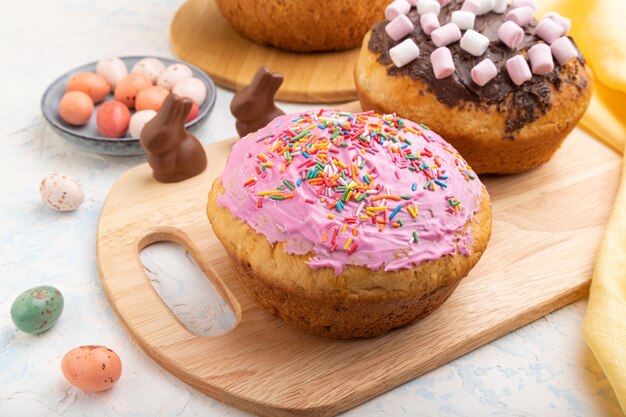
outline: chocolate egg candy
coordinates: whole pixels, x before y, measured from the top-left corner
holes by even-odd
[[[51,328],[58,320],[63,310],[64,304],[64,300],[60,291],[53,287],[44,285],[35,287],[28,290],[19,295],[12,304],[11,311],[11,318],[18,329],[26,333],[33,334],[39,334]]]
[[[73,385],[87,392],[98,392],[106,390],[110,388],[119,380],[122,370],[122,365],[119,356],[109,348],[102,346],[90,345],[92,346],[80,346],[68,352],[63,358],[61,366],[65,378]]]

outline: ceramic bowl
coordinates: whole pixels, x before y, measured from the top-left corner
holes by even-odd
[[[123,156],[142,155],[144,152],[139,142],[139,138],[132,138],[128,132],[124,137],[115,139],[107,138],[100,135],[96,125],[96,116],[98,108],[103,102],[115,100],[112,93],[102,102],[96,105],[93,113],[88,123],[83,126],[75,126],[65,123],[61,118],[58,111],[59,103],[66,90],[66,84],[69,78],[76,73],[86,71],[95,72],[96,61],[71,70],[58,78],[46,89],[41,101],[41,110],[45,118],[60,136],[70,142],[86,150],[99,154]],[[192,131],[200,125],[210,113],[215,103],[216,97],[216,87],[211,78],[198,68],[188,63],[173,59],[156,57],[166,66],[176,63],[181,63],[190,67],[194,76],[205,83],[207,90],[207,98],[199,109],[199,115],[193,120],[186,124],[186,128]],[[146,56],[129,56],[120,58],[130,70],[134,64]]]

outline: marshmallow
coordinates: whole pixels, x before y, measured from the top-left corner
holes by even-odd
[[[427,13],[433,13],[437,16],[440,12],[441,7],[437,0],[417,0],[417,10],[419,15],[423,15]]]
[[[469,11],[475,14],[479,14],[480,8],[481,10],[481,5],[480,0],[465,0],[461,8],[462,11]]]
[[[385,26],[385,30],[389,37],[395,41],[398,41],[403,38],[409,34],[414,31],[414,26],[411,20],[405,15],[401,14],[395,18]]]
[[[527,6],[523,6],[518,8],[513,9],[506,14],[505,20],[509,21],[509,20],[514,22],[520,26],[525,26],[532,22],[533,20],[534,11],[531,7]]]
[[[525,59],[522,55],[517,55],[507,60],[506,64],[506,68],[510,78],[518,86],[531,79],[532,75],[531,71]]]
[[[445,78],[453,74],[455,69],[455,65],[450,50],[446,47],[440,47],[432,52],[430,56],[431,62],[433,69],[434,74],[437,79]]]
[[[462,6],[461,11],[469,11],[477,15],[483,15],[490,12],[493,8],[495,4],[495,0],[465,0]]]
[[[476,15],[474,13],[467,11],[453,11],[451,15],[451,22],[454,23],[462,30],[472,29],[474,25]]]
[[[550,73],[554,68],[554,66],[551,49],[547,44],[542,43],[538,43],[531,47],[528,52],[528,56],[530,60],[532,72],[539,75],[545,75]]]
[[[551,12],[544,15],[542,19],[550,19],[554,21],[561,26],[564,30],[564,34],[568,33],[571,27],[571,21],[569,18],[562,16],[557,13],[553,12]]]
[[[495,0],[494,5],[493,9],[492,7],[492,12],[499,14],[501,14],[505,12],[508,6],[507,0]]]
[[[532,8],[534,10],[536,10],[537,6],[537,1],[535,0],[512,0],[511,4],[511,8],[513,9],[521,7],[528,6]]]
[[[559,24],[548,18],[540,21],[536,27],[535,31],[535,35],[542,39],[549,44],[553,43],[556,40],[564,34],[564,30]]]
[[[438,47],[445,46],[457,41],[461,38],[462,34],[459,28],[455,23],[449,23],[431,32],[431,38],[434,44]]]
[[[495,4],[495,0],[480,0],[480,5],[478,15],[483,15],[489,13],[493,8]]]
[[[472,79],[475,83],[481,87],[485,85],[490,81],[497,76],[498,71],[495,65],[491,60],[487,58],[482,61],[473,67],[470,74]]]
[[[439,3],[441,7],[443,7],[447,5],[452,1],[450,0],[437,0]]]
[[[411,8],[411,4],[405,0],[395,0],[387,6],[384,13],[386,20],[391,21],[396,17],[401,14],[408,14]]]
[[[498,29],[498,36],[501,41],[511,49],[515,49],[519,47],[522,43],[524,39],[524,30],[518,25],[512,21],[505,21]]]
[[[426,13],[420,17],[420,24],[425,34],[430,35],[434,30],[439,28],[440,26],[437,15],[434,13]]]
[[[550,46],[552,53],[559,63],[562,65],[573,59],[578,57],[578,51],[568,37],[563,36],[552,43]]]
[[[407,39],[390,49],[389,52],[390,57],[394,64],[399,68],[404,66],[412,61],[418,57],[420,53],[419,47],[415,43],[412,39]]]
[[[480,56],[484,54],[490,42],[489,38],[476,31],[469,29],[465,33],[461,39],[460,44],[461,48],[472,55],[476,56]]]

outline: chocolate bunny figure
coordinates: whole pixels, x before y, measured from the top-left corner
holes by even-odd
[[[231,112],[237,120],[236,126],[238,134],[242,137],[264,127],[275,118],[285,114],[282,110],[277,107],[274,102],[274,98],[276,93],[283,81],[283,75],[276,73],[272,73],[267,67],[263,67],[258,70],[250,84],[235,94],[230,106]]]
[[[187,98],[182,98],[174,94],[168,94],[158,114],[145,125],[140,136],[140,142],[147,154],[147,160],[153,171],[153,175],[156,180],[163,183],[179,182],[197,175],[204,171],[207,165],[206,155],[204,149],[198,140],[185,129],[185,121],[192,107],[192,101]]]

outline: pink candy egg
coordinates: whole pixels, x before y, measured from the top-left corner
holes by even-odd
[[[97,117],[97,123],[98,129],[103,136],[109,138],[119,138],[123,136],[128,128],[130,120],[130,111],[123,103],[115,101],[105,102],[98,110]]]

